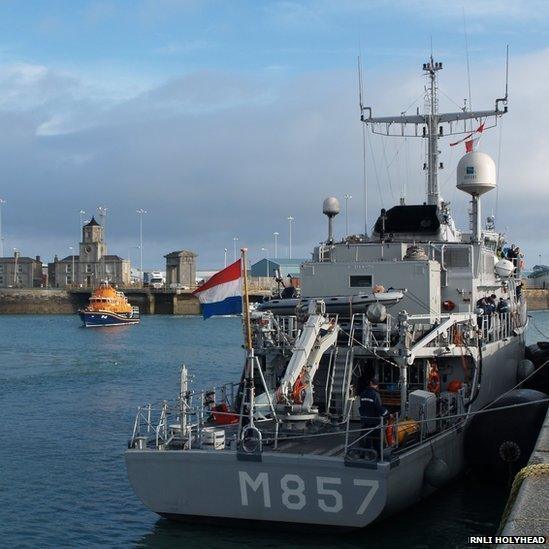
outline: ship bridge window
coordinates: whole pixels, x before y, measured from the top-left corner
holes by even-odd
[[[350,275],[350,287],[357,288],[372,287],[372,275]]]

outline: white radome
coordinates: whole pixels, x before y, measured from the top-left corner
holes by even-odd
[[[486,153],[474,151],[475,152],[466,153],[460,160],[457,167],[457,188],[469,194],[479,196],[491,190],[496,187],[496,167],[492,158]]]
[[[332,217],[340,213],[340,205],[338,199],[334,197],[329,197],[324,200],[323,205],[323,213],[328,216]]]

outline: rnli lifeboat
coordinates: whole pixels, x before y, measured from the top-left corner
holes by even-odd
[[[99,287],[94,290],[89,300],[89,304],[86,308],[79,311],[79,315],[83,322],[85,327],[114,326],[132,324],[136,324],[140,322],[139,308],[131,305],[127,299],[123,292],[118,291],[107,282],[102,282]]]

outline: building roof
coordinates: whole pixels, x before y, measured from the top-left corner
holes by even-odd
[[[251,265],[253,266],[263,261],[268,261],[273,264],[277,265],[281,267],[292,267],[299,266],[308,259],[299,259],[277,258],[264,258],[258,261]]]
[[[20,256],[16,259],[18,263],[25,262],[25,263],[30,262],[40,262],[41,264],[41,261],[27,256]],[[7,256],[5,257],[0,257],[0,262],[11,262],[15,263],[15,257],[13,256]]]
[[[164,256],[166,258],[173,257],[188,256],[197,257],[197,254],[191,251],[187,250],[180,250],[178,251],[174,251],[169,253]]]
[[[94,226],[102,226],[96,221],[94,216],[93,215],[91,219],[85,226],[85,227]]]

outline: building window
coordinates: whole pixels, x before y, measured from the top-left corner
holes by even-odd
[[[2,275],[0,275],[0,285],[3,285],[4,283],[4,276]]]
[[[92,273],[92,265],[90,264],[86,264],[86,273]]]
[[[18,267],[18,272],[21,273],[23,272],[23,265],[19,264]]]
[[[66,283],[67,285],[72,283],[72,279],[71,275],[67,275],[66,278]]]
[[[109,273],[109,275],[112,271],[112,266],[110,264],[106,264],[105,267],[106,273]]]
[[[0,273],[4,273],[4,265],[0,265]]]
[[[72,266],[69,262],[65,267],[66,273],[71,273],[72,271]]]
[[[372,275],[350,275],[350,287],[357,288],[364,288],[368,287],[368,288],[372,286]]]

